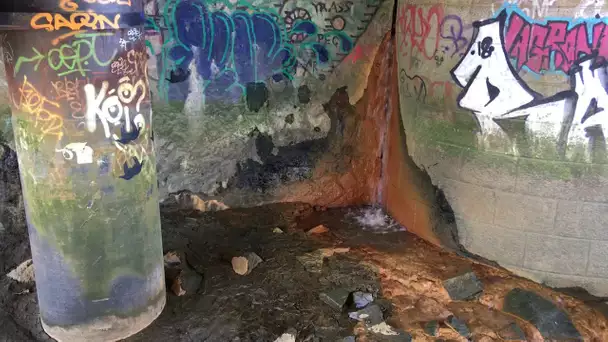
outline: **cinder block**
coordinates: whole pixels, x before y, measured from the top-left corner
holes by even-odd
[[[545,271],[562,274],[577,275],[585,275],[589,252],[590,245],[590,241],[585,240],[557,237],[538,234],[528,233],[526,239],[526,253],[524,263],[524,267],[540,271]]]
[[[591,241],[591,248],[589,256],[589,263],[587,271],[587,276],[601,277],[608,278],[608,241]],[[608,284],[608,279],[606,281]]]
[[[549,286],[558,288],[575,287],[582,287],[588,290],[593,295],[600,297],[604,297],[608,296],[608,281],[605,279],[592,277],[588,277],[569,275],[563,275],[526,269],[508,265],[502,265],[507,269],[518,275]]]
[[[508,193],[496,191],[496,211],[494,223],[497,225],[518,230],[538,232],[547,232],[551,231],[554,221],[556,213],[557,202],[556,200],[519,194]]]
[[[448,202],[451,206],[456,216],[460,217],[467,221],[475,221],[477,222],[491,224],[494,218],[495,198],[494,190],[488,189],[474,185],[451,180],[447,180],[441,187],[445,194]]]
[[[580,223],[581,229],[585,232],[585,236],[591,239],[602,240],[608,240],[608,204],[590,203],[582,203],[580,207],[581,217]]]
[[[604,204],[584,202],[560,201],[558,204],[554,235],[594,240],[604,240],[608,241],[608,213],[608,204]]]
[[[592,165],[586,168],[584,173],[581,178],[581,182],[577,192],[577,198],[583,201],[598,202],[608,203],[608,165],[599,165]]]
[[[510,230],[486,224],[471,222],[458,218],[456,222],[460,234],[461,230],[465,231],[465,238],[463,244],[469,251],[499,263],[504,263],[519,266],[523,265],[523,261],[526,235],[525,232]]]
[[[567,163],[526,158],[520,158],[517,177],[516,192],[539,197],[545,197],[559,199],[569,199],[574,200],[578,198],[581,184],[581,178],[584,168],[584,164],[579,164]]]
[[[515,188],[515,184],[517,172],[517,159],[507,155],[498,155],[480,152],[472,154],[464,152],[462,170],[459,177],[465,182],[475,184],[484,187],[510,191]]]

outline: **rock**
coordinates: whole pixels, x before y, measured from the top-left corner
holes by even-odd
[[[325,293],[321,293],[319,297],[323,302],[327,304],[333,309],[337,311],[342,311],[349,300],[351,293],[345,289],[339,288]]]
[[[323,234],[329,232],[329,229],[323,225],[319,225],[311,229],[307,232],[307,235],[316,235]]]
[[[196,293],[202,284],[202,275],[190,268],[186,261],[186,257],[184,253],[172,251],[165,254],[164,258],[166,282],[173,293],[178,296],[190,295]]]
[[[281,234],[284,233],[283,230],[279,229],[281,228],[276,227],[273,229],[273,233],[277,234]]]
[[[246,275],[250,274],[252,270],[260,264],[263,260],[256,254],[251,252],[246,254],[245,256],[235,257],[232,258],[232,265],[233,269],[237,274],[242,275]]]
[[[436,321],[431,321],[424,324],[424,331],[429,335],[434,337],[437,336],[439,329],[439,323]]]
[[[473,271],[468,272],[444,281],[443,284],[444,288],[446,289],[452,300],[460,301],[473,299],[474,298],[483,291],[483,286]]]
[[[355,304],[356,308],[360,309],[365,307],[374,300],[373,295],[369,293],[366,293],[358,291],[353,293],[353,300]]]
[[[383,314],[381,308],[377,305],[373,304],[361,310],[354,312],[349,313],[349,317],[352,319],[365,322],[367,326],[368,325],[373,326],[382,323],[384,320]]]
[[[454,316],[450,316],[447,321],[447,325],[448,324],[462,336],[466,338],[468,338],[470,334],[470,331],[468,327],[464,321],[460,320]]]
[[[273,342],[295,342],[296,340],[295,336],[293,334],[287,333],[285,333],[282,335]]]
[[[14,269],[7,274],[7,278],[8,277],[18,282],[23,283],[31,283],[35,282],[35,279],[33,263],[30,258],[19,265]]]
[[[408,333],[402,330],[396,330],[385,322],[383,322],[369,328],[370,331],[375,334],[373,341],[392,342],[412,342],[412,336]]]
[[[348,336],[344,338],[340,341],[343,342],[356,342],[356,340],[355,336]]]
[[[331,248],[325,248],[319,249],[319,250],[324,257],[330,257],[334,255],[335,254],[342,254],[350,252],[350,248],[346,247],[333,247]]]
[[[517,316],[534,325],[545,339],[554,340],[582,340],[581,335],[575,327],[566,313],[558,308],[554,303],[540,296],[533,292],[515,288],[508,293],[505,297],[503,311]]]
[[[506,327],[498,332],[498,335],[503,339],[508,341],[511,340],[526,340],[527,338],[525,334],[521,328],[517,323],[513,322]]]
[[[321,273],[324,260],[325,256],[321,250],[317,250],[310,253],[307,253],[303,255],[296,257],[299,262],[303,265],[308,272],[315,273]]]

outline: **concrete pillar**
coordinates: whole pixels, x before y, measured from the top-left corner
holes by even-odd
[[[42,324],[47,334],[60,341],[113,341],[127,337],[146,327],[159,315],[165,305],[165,292],[155,154],[152,138],[150,92],[146,74],[147,56],[143,26],[144,21],[142,0],[22,0],[0,4],[0,28],[9,29],[3,41],[4,58],[12,103],[13,123],[36,278],[36,284]]]

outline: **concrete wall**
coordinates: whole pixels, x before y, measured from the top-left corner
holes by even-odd
[[[406,196],[415,208],[417,202],[428,209],[421,214],[435,216],[445,212],[448,218],[439,220],[449,223],[452,210],[457,231],[451,235],[469,251],[496,262],[519,274],[559,287],[582,286],[597,295],[608,295],[608,162],[605,137],[608,137],[606,78],[607,36],[603,2],[570,2],[563,0],[518,3],[448,1],[440,4],[421,1],[399,1],[396,22],[396,45],[401,121],[405,134],[406,151],[418,168],[428,175],[436,189],[429,200],[415,183]],[[417,228],[420,234],[441,240],[431,224]],[[448,206],[437,204],[438,195],[446,198]],[[405,174],[397,168],[393,175]],[[418,219],[420,208],[414,210]]]

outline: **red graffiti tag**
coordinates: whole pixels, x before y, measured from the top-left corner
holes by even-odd
[[[441,33],[440,26],[444,16],[444,12],[441,5],[434,5],[427,10],[421,7],[409,4],[400,7],[397,19],[399,28],[401,33],[401,41],[399,47],[401,53],[405,56],[417,51],[429,60],[433,58],[438,48],[441,37]]]
[[[568,73],[572,65],[581,57],[596,52],[600,58],[608,59],[608,31],[604,22],[598,22],[592,26],[592,32],[589,32],[587,23],[581,23],[569,28],[569,22],[560,20],[550,20],[545,24],[531,23],[525,18],[516,13],[512,13],[505,34],[505,43],[507,52],[510,58],[514,59],[518,70],[525,66],[534,72],[539,73],[543,71],[559,70]],[[591,35],[591,41],[588,40]]]

